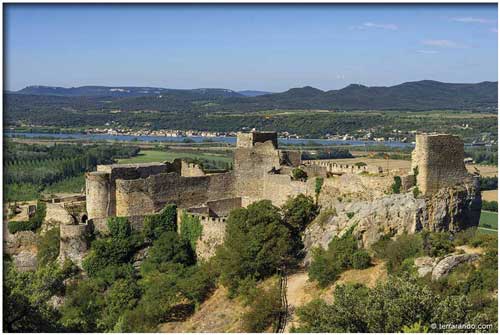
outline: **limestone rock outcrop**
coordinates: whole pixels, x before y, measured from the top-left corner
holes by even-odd
[[[319,246],[326,248],[333,237],[340,236],[354,226],[353,234],[358,240],[360,246],[368,247],[379,240],[384,235],[399,235],[405,233],[413,233],[426,229],[432,231],[448,231],[455,232],[478,225],[481,205],[481,198],[479,190],[471,184],[466,184],[461,186],[445,188],[440,190],[431,196],[415,198],[412,193],[386,195],[381,198],[370,201],[354,201],[347,203],[339,203],[331,209],[323,209],[323,213],[306,229],[303,238],[305,249],[307,255],[305,259],[306,264],[310,261],[311,250]]]
[[[436,258],[431,257],[427,256],[423,256],[415,259],[414,264],[417,270],[419,277],[423,277],[427,275],[432,272],[438,261],[438,259]]]
[[[459,265],[465,263],[469,263],[479,260],[480,255],[475,253],[471,254],[465,253],[466,254],[451,255],[446,257],[437,263],[437,264],[432,271],[432,280],[437,280],[444,276],[448,274],[455,268]]]

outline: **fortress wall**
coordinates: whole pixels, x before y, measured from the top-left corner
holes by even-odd
[[[431,194],[444,187],[448,187],[463,183],[465,179],[471,179],[465,167],[464,160],[464,146],[463,142],[458,136],[450,135],[416,135],[416,147],[412,154],[412,170],[418,166],[417,185],[420,191],[424,194]]]
[[[389,192],[394,180],[392,175],[381,175],[377,176],[358,174],[345,174],[324,179],[324,181],[319,198],[319,204],[326,208],[335,206],[338,201],[347,202],[353,199],[361,201],[372,201],[384,197]]]
[[[301,156],[302,158],[302,152],[297,150],[280,150],[279,153],[281,162],[284,164],[290,165],[294,167],[296,167],[300,166],[302,161]]]
[[[78,225],[60,225],[60,248],[58,260],[62,265],[66,259],[70,260],[81,269],[83,259],[87,253],[89,249],[88,235],[89,235],[91,227],[87,224],[82,224]]]
[[[274,168],[277,169],[280,165],[280,160],[279,153],[271,142],[269,141],[263,143],[257,143],[253,148],[239,147],[235,150],[234,159],[235,192],[235,196],[240,196],[247,197],[253,201],[262,199],[263,179],[266,174]]]
[[[226,228],[226,218],[217,218],[211,217],[205,216],[207,217],[200,217],[200,222],[202,226],[202,233],[196,244],[196,252],[198,259],[206,260],[214,256],[216,252],[217,247],[223,244],[225,236]]]
[[[272,143],[274,148],[277,149],[278,147],[278,140],[276,132],[255,132],[245,133],[239,132],[237,135],[237,148],[249,148],[253,147],[256,143],[263,143],[269,141]]]
[[[208,206],[210,213],[219,217],[223,217],[228,216],[230,212],[234,209],[242,207],[242,200],[239,196],[235,198],[229,198],[212,201],[209,201],[205,204]]]
[[[206,174],[205,173],[198,164],[190,163],[183,161],[182,160],[181,167],[181,176],[189,177],[192,176],[203,176]]]
[[[129,180],[116,179],[116,201],[117,205],[116,216],[128,216],[145,215],[157,212],[163,208],[167,203],[174,203],[181,208],[185,208],[201,205],[207,201],[227,197],[232,194],[233,178],[231,173],[220,174],[195,177],[182,177],[175,173],[161,173],[163,174],[153,175],[143,179]]]
[[[86,205],[89,218],[100,218],[109,216],[109,211],[111,192],[110,174],[109,173],[97,171],[98,172],[91,172],[86,174]]]
[[[306,165],[301,168],[306,172],[306,173],[309,178],[320,177],[326,178],[327,176],[327,168],[323,166],[318,165],[314,165],[310,164],[312,165]]]
[[[314,196],[314,179],[310,179],[306,182],[300,181],[293,181],[289,175],[271,174],[265,176],[262,199],[270,199],[274,205],[279,206],[283,205],[289,197],[293,197],[299,194]]]
[[[362,166],[358,166],[353,164],[346,164],[336,163],[331,160],[309,160],[305,162],[305,165],[309,167],[318,166],[325,168],[327,172],[335,174],[342,174],[346,173],[351,174],[359,174],[363,173],[378,174],[385,172],[383,168],[379,166],[369,165]]]

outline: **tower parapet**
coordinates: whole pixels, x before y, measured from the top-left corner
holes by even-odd
[[[254,147],[256,143],[263,143],[269,141],[271,141],[275,149],[279,148],[278,147],[278,141],[277,132],[271,131],[264,131],[260,132],[256,131],[253,131],[249,133],[238,132],[237,137],[237,147],[242,148],[250,148]]]

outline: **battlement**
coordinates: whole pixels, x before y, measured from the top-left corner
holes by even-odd
[[[273,132],[269,131],[265,132],[260,132],[255,131],[248,133],[238,132],[237,137],[237,147],[242,148],[250,148],[254,147],[256,143],[263,143],[269,141],[271,141],[275,149],[279,148],[278,147],[278,141],[277,132]]]
[[[325,168],[326,172],[333,174],[358,174],[365,173],[376,174],[380,174],[386,172],[381,166],[367,165],[345,164],[336,163],[331,160],[311,160],[309,161],[305,161],[304,165],[309,166],[313,165],[318,166]]]
[[[420,191],[425,194],[433,193],[441,188],[454,186],[463,182],[471,178],[466,169],[464,162],[464,143],[458,136],[443,134],[420,134],[416,136],[416,146],[412,154],[412,171],[416,173],[416,183]]]

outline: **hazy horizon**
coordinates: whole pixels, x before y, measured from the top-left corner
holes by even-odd
[[[14,91],[33,85],[67,87],[92,86],[146,86],[178,89],[215,88],[280,92],[296,87],[310,86],[324,90],[340,89],[350,84],[361,84],[367,86],[393,86],[407,81],[433,80],[450,83],[474,83],[497,80],[497,4],[408,5],[404,4],[344,5],[339,4],[321,5],[231,5],[227,4],[147,5],[5,4],[5,90]]]

